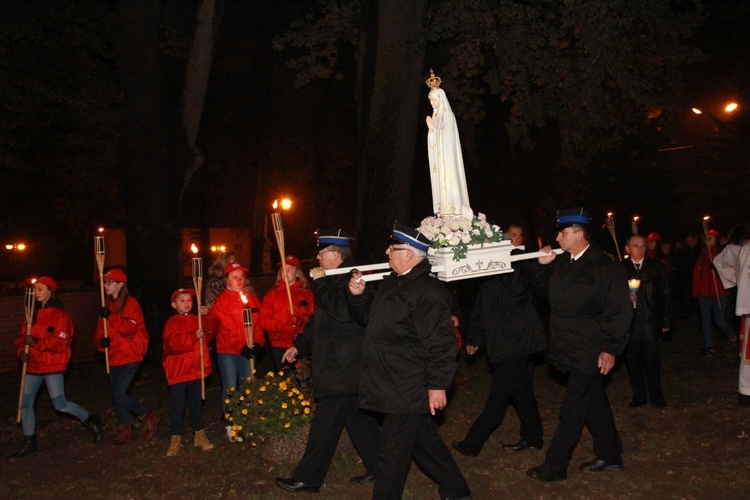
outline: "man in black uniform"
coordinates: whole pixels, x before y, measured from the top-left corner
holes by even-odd
[[[401,498],[412,458],[427,475],[438,484],[441,498],[460,499],[470,498],[469,487],[445,444],[435,428],[430,416],[447,406],[446,393],[452,382],[456,368],[457,344],[451,320],[450,295],[446,287],[431,274],[429,262],[425,260],[430,241],[418,231],[396,222],[387,252],[392,271],[373,295],[356,272],[349,284],[351,307],[367,323],[360,394],[360,408],[379,412],[384,415],[382,438],[373,498],[388,500]]]
[[[354,238],[343,230],[321,230],[317,234],[317,256],[320,266],[311,270],[315,300],[315,311],[308,321],[302,334],[295,337],[293,345],[284,355],[284,361],[292,363],[299,356],[312,355],[312,379],[316,401],[315,410],[304,455],[298,464],[292,478],[276,478],[277,485],[291,492],[317,492],[322,484],[344,428],[345,427],[365,466],[366,474],[351,478],[354,483],[367,484],[375,480],[380,433],[376,419],[372,414],[360,411],[358,394],[362,362],[362,349],[364,341],[364,327],[353,319],[349,311],[348,294],[349,274],[325,276],[325,270],[355,265],[351,255],[350,240]]]
[[[623,470],[622,447],[604,385],[604,378],[614,366],[616,356],[621,354],[627,343],[632,313],[625,271],[622,265],[597,247],[590,244],[590,216],[581,208],[558,211],[558,232],[556,240],[565,252],[556,259],[549,246],[542,249],[550,255],[538,259],[541,264],[551,264],[548,291],[550,310],[549,362],[569,374],[557,428],[547,451],[544,464],[528,470],[527,475],[537,480],[550,481],[566,479],[568,466],[584,426],[588,427],[594,442],[595,459],[581,465],[580,469],[585,472]]]
[[[477,456],[488,438],[501,423],[508,406],[512,401],[520,420],[520,440],[513,444],[503,445],[506,450],[519,451],[527,449],[541,449],[543,442],[543,428],[533,387],[533,367],[529,357],[546,349],[546,341],[542,324],[533,302],[534,293],[540,294],[538,276],[547,269],[534,261],[522,260],[513,263],[513,272],[500,274],[482,284],[472,310],[470,326],[466,340],[466,350],[469,355],[475,354],[479,346],[486,345],[487,355],[492,367],[492,382],[483,412],[474,421],[463,441],[453,441],[453,447],[464,455]],[[523,245],[523,228],[516,223],[508,226],[512,244],[516,246]],[[522,252],[517,248],[513,254]]]

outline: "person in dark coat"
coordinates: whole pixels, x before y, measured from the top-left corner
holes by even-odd
[[[513,263],[513,273],[500,274],[481,285],[472,312],[470,327],[466,340],[466,352],[471,355],[475,354],[480,346],[485,345],[492,372],[491,388],[483,411],[472,424],[463,441],[453,441],[453,447],[464,455],[477,456],[488,438],[501,423],[509,404],[514,404],[520,420],[520,440],[516,443],[503,446],[508,450],[541,449],[543,442],[543,428],[532,383],[533,371],[529,368],[530,356],[546,349],[546,341],[542,324],[533,302],[533,284],[532,277],[542,269],[538,262],[525,260]],[[512,253],[520,253],[519,249]]]
[[[412,458],[426,475],[439,484],[440,498],[470,498],[470,489],[451,454],[436,429],[430,417],[447,406],[447,391],[450,387],[456,370],[457,345],[451,320],[450,295],[446,287],[433,275],[425,254],[430,244],[426,236],[396,221],[387,254],[392,271],[373,294],[356,272],[349,284],[351,309],[367,324],[360,389],[360,408],[383,413],[383,428],[377,475],[372,499],[401,499]]]
[[[366,470],[366,474],[351,478],[354,483],[366,484],[374,482],[378,459],[380,430],[374,415],[359,410],[359,385],[362,363],[362,349],[364,341],[364,327],[355,321],[349,311],[348,298],[348,274],[326,276],[325,270],[354,266],[355,262],[351,255],[350,241],[354,238],[344,231],[319,229],[317,236],[317,256],[320,266],[310,270],[316,307],[303,332],[293,339],[293,346],[284,353],[283,361],[293,363],[297,357],[312,355],[312,379],[316,401],[314,414],[305,451],[291,478],[276,478],[275,483],[283,489],[293,492],[317,492],[323,482],[343,430],[345,428],[362,460]]]
[[[631,301],[634,305],[629,342],[626,351],[628,374],[633,394],[629,407],[634,408],[645,405],[650,399],[651,404],[660,408],[666,407],[666,402],[661,388],[660,377],[660,341],[663,335],[670,331],[670,296],[666,269],[660,262],[646,255],[646,241],[641,235],[632,235],[625,248],[631,259],[623,261],[628,280],[635,279],[640,280],[637,292],[631,294]]]
[[[632,314],[625,271],[621,264],[597,247],[589,243],[591,232],[588,214],[580,208],[558,211],[558,232],[556,240],[564,252],[557,259],[549,246],[543,248],[549,255],[538,259],[541,264],[549,264],[548,296],[550,308],[549,362],[568,374],[566,389],[560,412],[558,426],[548,448],[544,463],[527,471],[527,475],[537,480],[550,481],[566,479],[568,466],[584,427],[588,427],[594,442],[595,459],[580,465],[583,472],[623,470],[622,446],[604,386],[604,378],[614,366],[616,357],[622,353],[627,343]]]

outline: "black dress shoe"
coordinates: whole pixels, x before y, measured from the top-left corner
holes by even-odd
[[[521,440],[516,443],[503,445],[503,449],[511,451],[522,451],[527,449],[536,450],[540,450],[541,446],[530,445],[526,441]]]
[[[455,449],[465,456],[476,457],[477,457],[479,453],[477,452],[472,451],[465,447],[464,442],[460,441],[453,441],[452,445],[454,449]]]
[[[304,492],[315,493],[319,492],[319,487],[306,484],[300,481],[297,481],[293,478],[275,478],[275,484],[280,487],[288,491],[295,493],[300,492]]]
[[[591,461],[583,463],[580,467],[580,470],[584,472],[592,472],[615,471],[620,471],[624,469],[624,466],[621,460],[609,462],[601,459],[596,459]]]
[[[567,471],[560,472],[556,472],[551,469],[547,464],[541,464],[543,465],[527,470],[526,475],[534,479],[542,481],[549,482],[567,479]]]
[[[373,483],[376,479],[374,475],[368,473],[368,474],[365,475],[352,477],[350,478],[351,482],[359,484],[369,484]]]

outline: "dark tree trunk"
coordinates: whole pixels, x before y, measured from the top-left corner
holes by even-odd
[[[425,37],[424,20],[428,0],[385,0],[378,2],[377,21],[377,40],[375,46],[375,69],[369,106],[365,106],[361,161],[359,176],[359,201],[357,221],[358,255],[361,261],[383,261],[384,243],[391,229],[394,218],[411,225],[410,203],[419,102],[422,96]],[[366,89],[370,87],[366,81],[359,86]],[[367,80],[366,71],[359,74]]]
[[[121,2],[117,12],[117,25],[115,40],[124,101],[119,162],[126,215],[128,274],[128,287],[131,293],[139,298],[150,330],[154,334],[169,307],[168,300],[171,291],[183,284],[182,227],[180,213],[180,198],[186,172],[192,161],[178,107],[169,105],[162,72],[158,33],[160,18],[160,3],[152,0],[131,0]]]

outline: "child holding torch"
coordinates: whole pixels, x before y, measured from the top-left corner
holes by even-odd
[[[126,284],[127,276],[123,270],[114,268],[103,275],[107,302],[107,306],[102,308],[94,341],[100,353],[109,348],[110,376],[110,386],[114,408],[119,424],[116,437],[112,444],[121,445],[131,441],[133,436],[133,428],[131,414],[135,414],[143,423],[145,440],[151,439],[156,432],[160,418],[158,413],[148,410],[140,401],[129,395],[127,391],[136,375],[148,347],[148,332],[145,326],[142,310],[136,299],[129,296]],[[108,337],[104,338],[104,324],[106,320],[108,329]]]
[[[74,403],[66,400],[64,389],[64,374],[71,355],[71,344],[73,337],[73,325],[70,315],[65,311],[62,303],[56,294],[57,284],[53,277],[43,276],[34,282],[33,289],[34,297],[39,305],[30,330],[25,323],[15,343],[16,351],[22,362],[27,363],[27,368],[21,410],[21,416],[24,438],[21,450],[7,458],[14,460],[36,451],[34,402],[43,381],[46,385],[51,401],[56,411],[70,414],[79,419],[93,437],[94,442],[98,442],[102,435],[101,419]]]
[[[220,293],[205,319],[204,326],[207,336],[216,338],[217,361],[221,376],[222,390],[222,412],[226,414],[226,397],[228,389],[241,387],[246,379],[251,376],[250,360],[260,355],[264,341],[262,330],[258,325],[261,303],[255,295],[246,290],[245,285],[246,268],[237,262],[232,262],[225,269],[225,279],[228,286]],[[245,325],[246,308],[249,312],[247,316],[252,319],[252,337],[248,336]]]
[[[189,409],[191,423],[194,433],[194,445],[205,451],[211,450],[214,446],[208,439],[205,432],[202,410],[201,383],[201,349],[203,349],[205,377],[211,373],[211,365],[207,346],[213,338],[204,337],[204,331],[199,327],[198,316],[189,313],[193,307],[193,298],[196,294],[195,290],[181,288],[172,293],[171,304],[177,313],[168,320],[163,330],[163,365],[170,390],[171,403],[170,426],[171,441],[166,456],[176,456],[181,446],[183,427],[183,421],[186,405]],[[199,341],[203,338],[204,342]]]

